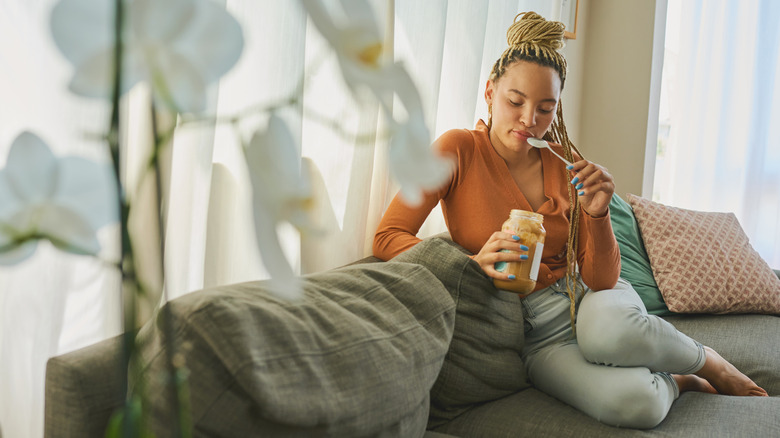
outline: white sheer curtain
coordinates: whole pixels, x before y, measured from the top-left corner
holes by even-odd
[[[379,108],[358,107],[348,93],[332,53],[295,2],[249,2],[245,0],[227,0],[227,8],[242,20],[248,45],[238,66],[222,80],[217,96],[219,114],[234,114],[259,103],[269,105],[289,97],[304,78],[303,119],[298,105],[280,111],[291,126],[300,126],[301,154],[315,184],[318,215],[324,234],[298,237],[293,231],[282,227],[288,257],[303,274],[340,266],[370,254],[372,237],[382,213],[397,189],[388,177],[381,139],[367,144],[364,135],[381,131]],[[218,126],[199,134],[193,130],[176,140],[173,150],[172,190],[168,218],[168,291],[173,297],[206,286],[263,278],[262,258],[252,240],[248,178],[232,127]],[[487,116],[482,94],[489,70],[506,45],[505,32],[517,12],[534,9],[549,15],[552,5],[543,1],[518,1],[436,0],[423,2],[412,0],[373,0],[378,22],[392,25],[384,30],[396,59],[404,61],[422,94],[428,124],[435,137],[452,128],[472,128],[478,118]],[[439,211],[434,213],[419,234],[424,237],[446,229]],[[245,139],[257,125],[248,122],[243,132]],[[339,125],[338,133],[322,120],[323,116]],[[258,114],[261,126],[266,115]]]
[[[780,268],[780,62],[780,2],[769,0],[670,0],[668,5],[667,50],[663,80],[669,106],[662,110],[661,123],[670,126],[668,141],[657,162],[655,199],[670,205],[697,210],[734,212],[751,240],[751,244],[774,269]]]
[[[373,233],[397,186],[388,177],[384,143],[370,134],[383,129],[379,108],[358,107],[348,93],[329,48],[309,22],[297,1],[218,0],[241,21],[246,42],[245,53],[235,68],[210,90],[210,113],[226,117],[259,105],[269,107],[292,96],[303,78],[303,98],[278,110],[300,139],[302,161],[314,180],[322,235],[299,236],[291,229],[280,227],[288,257],[300,273],[316,272],[348,263],[370,254]],[[48,358],[120,333],[120,312],[117,296],[117,276],[111,269],[93,259],[63,254],[43,243],[34,257],[21,265],[0,269],[0,428],[4,438],[42,437],[45,363]],[[265,123],[267,112],[259,111],[236,126],[210,123],[187,125],[178,131],[168,154],[170,171],[166,175],[166,283],[171,299],[204,287],[265,278],[261,256],[254,242],[250,185],[239,142]],[[505,47],[505,31],[517,12],[531,10],[550,15],[552,4],[544,0],[509,0],[485,2],[481,0],[372,0],[380,23],[384,23],[390,54],[405,62],[422,95],[428,124],[435,137],[450,128],[470,128],[487,113],[482,96],[489,69]],[[0,167],[14,138],[25,129],[35,131],[59,154],[79,154],[106,161],[104,143],[88,140],[84,133],[102,133],[107,127],[108,105],[74,96],[66,90],[72,70],[55,48],[48,29],[48,14],[56,0],[0,0]],[[144,120],[144,89],[132,91],[125,122]],[[439,212],[433,215],[420,234],[429,235],[445,229]],[[107,228],[101,241],[112,252],[115,230]],[[132,126],[125,140],[134,144],[146,141]],[[324,118],[333,121],[338,130],[322,122]],[[140,158],[131,154],[130,165]]]

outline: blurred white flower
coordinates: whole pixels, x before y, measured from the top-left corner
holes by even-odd
[[[61,250],[76,254],[97,255],[101,248],[95,234],[100,227],[117,220],[116,190],[111,168],[80,157],[55,157],[44,142],[34,134],[25,131],[15,139],[11,147],[6,165],[0,172],[0,264],[15,264],[34,254],[39,238],[48,240]]]
[[[448,180],[455,165],[454,161],[436,154],[430,144],[430,135],[421,113],[411,113],[405,123],[395,127],[396,131],[392,138],[389,152],[390,172],[400,184],[400,193],[406,204],[413,206],[419,205],[424,191],[433,191],[439,188],[444,182]]]
[[[303,233],[313,229],[310,217],[313,204],[313,195],[308,175],[301,171],[301,163],[293,137],[287,126],[276,114],[272,113],[269,120],[267,130],[255,133],[245,151],[253,191],[255,231],[263,262],[271,277],[271,289],[281,297],[293,300],[302,296],[300,285],[282,250],[277,233],[277,224],[287,221]]]
[[[448,180],[456,164],[454,160],[438,155],[431,146],[432,139],[425,121],[421,100],[413,81],[406,70],[399,63],[390,67],[393,72],[383,84],[383,86],[395,91],[407,112],[407,119],[400,123],[394,121],[391,123],[392,135],[389,151],[389,164],[390,172],[399,184],[401,196],[408,205],[417,206],[422,200],[423,192],[436,190]]]
[[[301,0],[313,23],[335,51],[345,82],[352,92],[357,96],[357,87],[366,86],[381,100],[384,96],[377,95],[377,87],[387,72],[381,58],[383,43],[371,6],[364,0],[340,0],[341,8],[345,16],[342,23],[337,23],[335,18],[329,13],[322,0]]]
[[[389,160],[391,173],[401,185],[401,195],[408,204],[415,205],[421,201],[423,191],[436,189],[448,180],[453,167],[453,162],[435,154],[431,147],[432,139],[424,120],[421,98],[413,81],[402,63],[382,63],[382,39],[371,7],[367,0],[339,0],[345,16],[342,24],[338,22],[327,10],[321,0],[301,0],[312,21],[336,52],[345,81],[357,98],[356,86],[364,86],[369,89],[381,105],[393,128]],[[393,120],[392,100],[394,95],[398,96],[408,115],[406,122],[400,123]]]
[[[237,20],[223,7],[210,0],[131,0],[126,3],[123,38],[123,63],[121,93],[125,92],[141,81],[147,81],[152,88],[157,101],[178,112],[200,112],[206,107],[206,87],[231,69],[240,57],[244,42],[241,28]],[[76,70],[69,86],[74,93],[87,97],[109,98],[112,92],[115,12],[115,2],[111,0],[62,0],[54,6],[51,16],[51,29],[56,45]]]

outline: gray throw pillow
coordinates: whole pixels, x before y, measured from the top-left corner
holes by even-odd
[[[428,427],[432,428],[447,422],[477,404],[497,399],[530,387],[520,355],[524,344],[524,324],[521,303],[516,294],[500,291],[494,287],[492,281],[468,255],[467,251],[444,235],[438,235],[424,240],[409,250],[392,259],[389,263],[400,262],[417,263],[431,271],[448,290],[456,304],[455,328],[450,347],[441,370],[431,392],[431,409]],[[427,296],[427,291],[423,289],[420,293]]]
[[[283,301],[269,294],[261,281],[211,288],[180,297],[168,304],[174,316],[175,342],[186,363],[193,425],[196,436],[286,437],[295,436],[423,436],[427,423],[430,391],[444,359],[452,333],[455,306],[446,290],[428,270],[414,264],[382,263],[346,267],[301,277],[306,297],[298,302]],[[142,381],[150,395],[151,428],[160,436],[165,436],[172,417],[170,395],[161,385],[165,359],[158,321],[143,328],[141,352],[146,369]]]

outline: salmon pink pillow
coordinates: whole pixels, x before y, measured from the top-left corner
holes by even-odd
[[[780,279],[754,249],[733,213],[702,212],[671,207],[629,194],[627,198],[633,209],[647,251],[654,277],[669,311],[681,313],[749,313],[780,314]]]

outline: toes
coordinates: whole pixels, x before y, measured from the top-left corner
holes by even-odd
[[[767,391],[763,388],[753,383],[754,387],[750,390],[753,395],[764,396],[768,396],[768,395]]]

